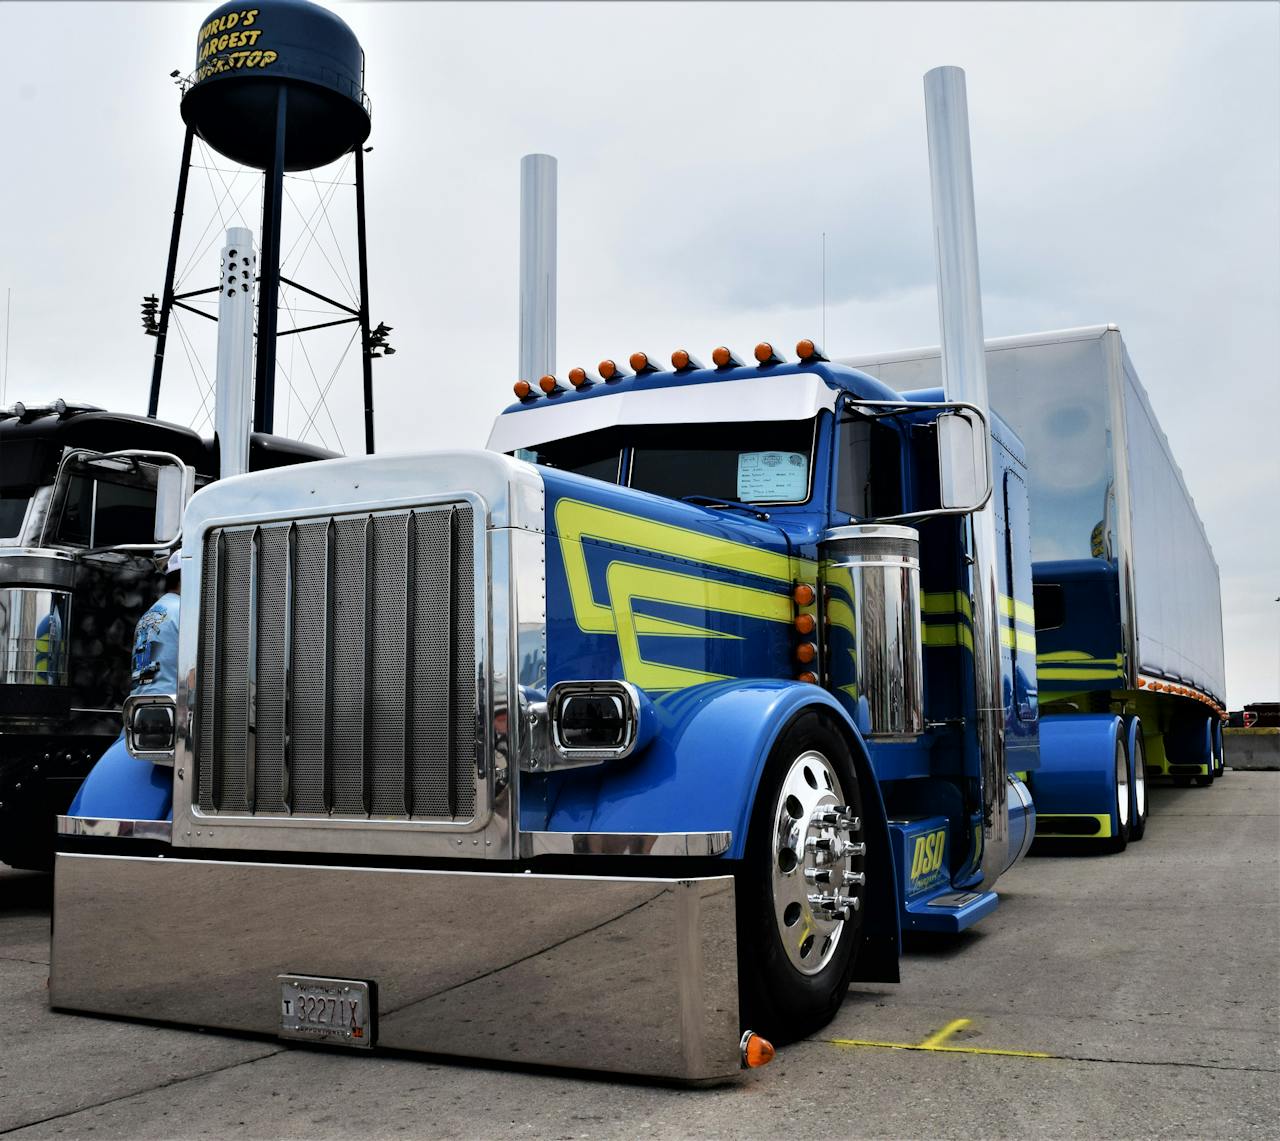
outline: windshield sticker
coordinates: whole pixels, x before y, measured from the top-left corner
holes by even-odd
[[[779,501],[799,501],[806,497],[808,477],[808,460],[803,453],[775,451],[741,453],[738,458],[737,481],[737,495],[740,500],[748,502]]]

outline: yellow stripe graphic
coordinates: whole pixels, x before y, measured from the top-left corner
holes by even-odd
[[[555,516],[575,620],[583,633],[616,634],[625,679],[653,692],[670,691],[731,676],[647,660],[640,650],[640,636],[734,639],[738,636],[693,622],[685,623],[636,612],[635,602],[656,602],[706,613],[713,612],[790,624],[795,616],[789,588],[794,581],[813,581],[816,563],[579,501],[563,499],[556,505]],[[603,551],[616,546],[618,555],[605,567],[606,602],[594,598],[587,565],[586,542],[598,543]],[[752,575],[776,583],[780,589],[772,590],[730,584],[688,571],[691,563]],[[641,566],[632,561],[638,553],[672,560],[671,569]]]

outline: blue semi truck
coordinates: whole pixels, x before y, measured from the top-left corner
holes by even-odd
[[[1222,731],[1226,702],[1219,572],[1203,525],[1116,324],[1110,324],[986,341],[986,368],[993,406],[1017,429],[1029,451],[1037,671],[1042,717],[1042,763],[1029,780],[1037,808],[1037,837],[1059,848],[1082,844],[1120,849],[1146,831],[1148,776],[1207,785],[1223,773]],[[927,386],[941,381],[940,352],[935,348],[850,358],[848,362],[895,386]]]
[[[134,758],[165,770],[163,801],[124,815],[87,795],[59,827],[50,1000],[55,1008],[184,1023],[357,1048],[372,1046],[627,1072],[688,1081],[725,1080],[832,1018],[851,980],[896,981],[903,931],[962,931],[997,907],[996,884],[1036,835],[1032,789],[1049,799],[1072,778],[1063,759],[1080,760],[1103,806],[1052,812],[1128,813],[1136,719],[1107,705],[1041,710],[1044,625],[1036,606],[1031,544],[1036,454],[987,398],[963,73],[943,67],[925,77],[945,368],[924,384],[887,384],[801,340],[792,359],[765,341],[743,358],[721,345],[705,366],[687,351],[522,379],[484,449],[336,460],[223,479],[192,496],[182,524],[183,614],[175,695],[152,696],[125,719]],[[1102,660],[1105,646],[1070,647]]]
[[[762,343],[745,363],[723,347],[704,368],[685,352],[663,370],[646,357],[517,388],[522,398],[497,419],[488,451],[340,460],[226,479],[196,493],[183,520],[184,605],[174,743],[136,732],[137,756],[173,765],[171,808],[138,821],[96,816],[90,797],[62,827],[51,1000],[57,1006],[323,1038],[287,1012],[332,1000],[348,1042],[517,1058],[530,1026],[543,1036],[537,1060],[699,1078],[736,1069],[743,1030],[784,1042],[828,1021],[852,978],[895,981],[901,930],[960,931],[996,907],[995,881],[1028,847],[1035,825],[1023,774],[1039,766],[1026,461],[1018,436],[978,404],[895,390],[801,342],[794,361]],[[997,603],[984,609],[967,534],[981,509],[995,521]],[[600,1038],[602,1029],[662,1017],[663,1061]],[[574,1010],[514,1025],[499,1003]],[[606,1015],[577,1003],[574,970],[586,970]],[[981,676],[984,644],[996,646],[990,691]],[[100,959],[113,947],[109,986]]]

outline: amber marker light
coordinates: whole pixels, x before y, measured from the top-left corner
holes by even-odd
[[[1139,688],[1143,688],[1148,684],[1144,678],[1139,678],[1137,684]]]
[[[679,372],[694,369],[700,369],[704,367],[701,361],[694,356],[688,351],[683,349],[677,349],[672,353],[671,358],[672,367]]]
[[[796,346],[796,353],[802,363],[808,363],[816,361],[825,361],[829,359],[814,341],[806,338],[799,341]]]
[[[741,1050],[742,1064],[744,1068],[759,1068],[773,1060],[776,1052],[774,1046],[766,1039],[751,1031],[746,1031],[743,1036],[741,1042]]]
[[[646,371],[649,366],[649,361],[647,355],[643,352],[634,352],[629,359],[629,363],[632,369],[637,373]]]
[[[715,367],[723,369],[736,366],[742,363],[740,359],[726,346],[719,346],[712,351],[712,360]]]
[[[580,367],[575,367],[568,372],[568,379],[574,388],[581,388],[589,384],[589,379],[586,370]]]
[[[532,391],[531,385],[526,380],[519,380],[514,384],[513,389],[514,393],[519,399],[523,400],[528,398]]]
[[[796,657],[802,664],[809,664],[815,660],[817,653],[817,649],[814,643],[806,642],[796,646]]]
[[[767,342],[761,342],[755,346],[754,353],[755,359],[762,364],[768,363],[772,360],[776,359],[772,345]]]
[[[611,383],[619,381],[629,374],[622,370],[613,359],[605,359],[598,363],[597,370],[602,379]]]
[[[797,681],[808,684],[818,684],[818,680],[817,675],[810,671],[805,671],[796,676]]]
[[[793,592],[793,598],[796,604],[803,607],[810,605],[814,602],[816,595],[814,589],[811,585],[804,583],[800,583],[795,585]]]
[[[555,377],[551,375],[544,375],[539,382],[539,386],[544,393],[549,394],[559,390],[560,387]]]
[[[812,614],[804,613],[796,617],[794,625],[799,634],[806,636],[812,633],[816,627],[816,621]]]

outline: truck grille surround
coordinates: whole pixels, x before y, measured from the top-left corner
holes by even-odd
[[[202,553],[198,698],[194,726],[196,802],[202,815],[299,816],[462,822],[476,816],[477,704],[475,577],[472,506],[461,502],[243,526],[215,527],[205,534]]]

